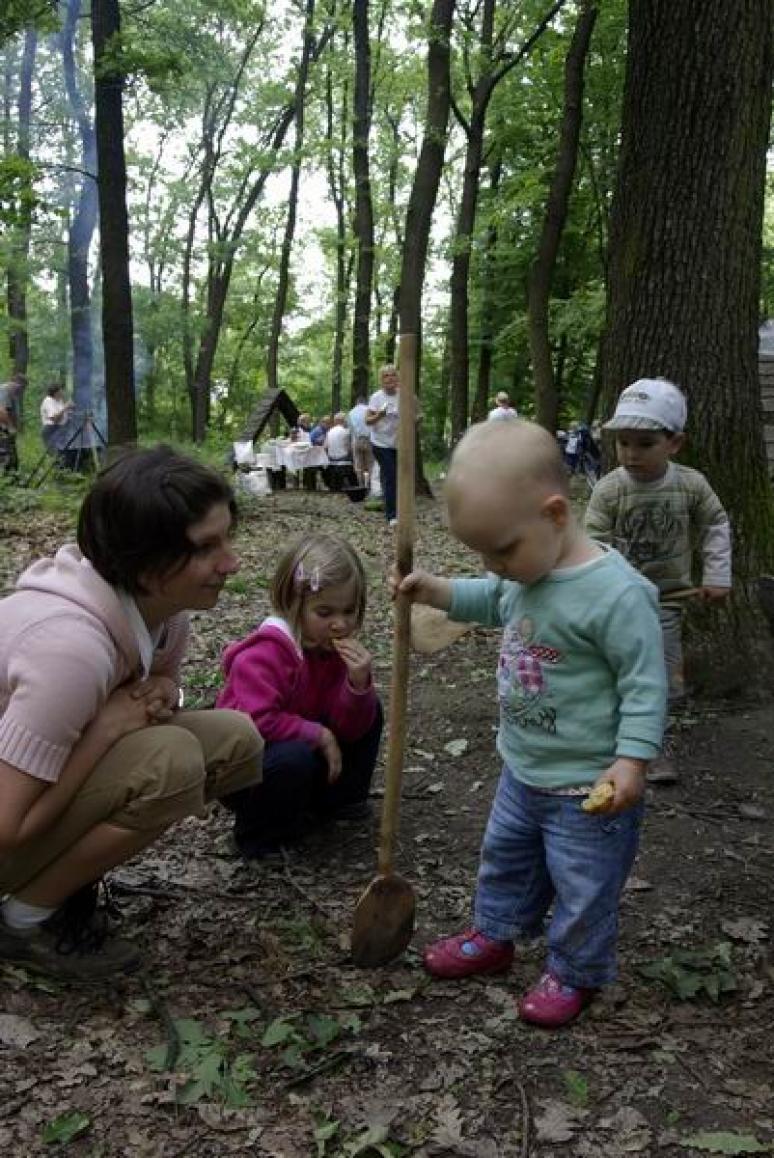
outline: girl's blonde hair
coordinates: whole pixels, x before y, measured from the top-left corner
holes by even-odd
[[[355,550],[344,540],[332,535],[313,533],[298,540],[285,551],[278,562],[270,588],[270,599],[273,611],[287,621],[297,639],[301,638],[301,620],[305,598],[309,595],[315,595],[330,587],[352,583],[358,629],[362,624],[366,607],[367,582],[362,564]]]

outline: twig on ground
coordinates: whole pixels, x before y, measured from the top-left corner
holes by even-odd
[[[528,1158],[531,1146],[531,1139],[530,1135],[531,1119],[530,1109],[528,1097],[524,1084],[520,1081],[517,1083],[520,1095],[522,1111],[522,1135],[521,1158]]]
[[[337,1068],[345,1062],[350,1060],[355,1056],[353,1052],[345,1050],[338,1050],[317,1065],[307,1070],[286,1082],[282,1088],[286,1092],[305,1084],[321,1074]]]
[[[283,856],[283,866],[281,871],[281,875],[293,889],[324,917],[328,921],[332,923],[337,923],[337,919],[333,913],[321,902],[298,882],[291,872],[289,858],[287,852],[283,846],[282,850]]]
[[[252,890],[247,888],[240,892],[214,891],[180,882],[171,882],[166,886],[141,883],[137,884],[122,880],[119,876],[112,875],[110,879],[111,886],[116,892],[127,895],[147,896],[153,898],[171,901],[189,897],[198,897],[214,900],[244,903],[250,900],[252,896]]]
[[[145,973],[140,973],[139,977],[144,991],[153,1009],[165,1032],[167,1049],[164,1060],[164,1070],[169,1071],[174,1070],[181,1048],[181,1041],[173,1019],[165,1002],[152,986],[149,979]]]

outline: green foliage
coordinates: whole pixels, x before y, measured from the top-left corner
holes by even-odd
[[[722,1131],[720,1132],[702,1132],[683,1139],[680,1145],[713,1154],[734,1155],[757,1153],[774,1153],[774,1145],[759,1143],[753,1135]]]
[[[718,1002],[722,995],[734,991],[737,987],[732,958],[732,945],[728,942],[720,942],[712,946],[698,950],[678,949],[664,958],[639,966],[638,970],[645,977],[659,982],[672,992],[679,1000],[691,1000],[707,995],[713,1002]]]
[[[181,1043],[176,1069],[189,1077],[176,1092],[176,1099],[180,1105],[189,1105],[205,1099],[217,1101],[228,1107],[240,1107],[249,1104],[249,1084],[257,1077],[249,1054],[242,1052],[232,1056],[227,1040],[210,1036],[196,1019],[177,1019],[174,1025]],[[152,1071],[163,1072],[168,1046],[162,1045],[146,1052],[146,1059]]]
[[[40,31],[49,32],[54,31],[58,25],[58,0],[3,0],[0,10],[0,46],[27,27],[35,25]]]
[[[0,158],[0,226],[0,230],[19,226],[29,220],[40,203],[34,187],[34,183],[39,174],[36,164],[14,154],[9,154]]]
[[[271,1022],[264,1032],[261,1043],[265,1048],[283,1047],[280,1057],[283,1066],[293,1069],[305,1068],[310,1057],[324,1050],[345,1034],[357,1034],[361,1027],[361,1021],[354,1012],[334,1017],[324,1014],[298,1014],[277,1018]]]
[[[563,1072],[562,1077],[564,1082],[568,1100],[574,1105],[582,1108],[588,1105],[589,1095],[589,1084],[587,1079],[580,1073],[574,1070],[568,1070]]]
[[[76,1110],[59,1115],[46,1125],[42,1133],[42,1141],[46,1144],[57,1144],[66,1145],[74,1139],[85,1133],[91,1127],[91,1119],[83,1112]]]

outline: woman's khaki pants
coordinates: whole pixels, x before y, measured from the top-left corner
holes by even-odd
[[[216,710],[179,712],[172,723],[148,727],[125,736],[108,751],[53,826],[15,851],[0,864],[0,895],[21,890],[93,828],[103,822],[137,832],[163,830],[185,816],[201,814],[207,802],[261,781],[263,741],[249,718],[238,711]]]

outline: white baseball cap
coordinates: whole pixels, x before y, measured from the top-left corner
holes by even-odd
[[[607,430],[636,429],[665,430],[671,433],[683,433],[687,419],[687,404],[684,394],[676,385],[665,379],[641,378],[630,385],[620,394],[613,418],[602,427]]]

